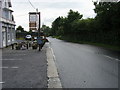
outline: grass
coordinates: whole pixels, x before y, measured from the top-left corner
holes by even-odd
[[[18,40],[26,40],[23,38],[15,38]]]

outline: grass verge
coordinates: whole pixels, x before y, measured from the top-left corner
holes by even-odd
[[[15,38],[18,40],[26,40],[23,38]]]
[[[96,43],[83,41],[69,40],[71,39],[59,36],[53,36],[53,38],[55,38],[69,42],[83,44],[85,44],[97,46],[107,49],[113,50],[116,51],[120,51],[120,47],[119,46],[107,45],[109,44]]]

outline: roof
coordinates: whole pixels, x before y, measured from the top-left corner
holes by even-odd
[[[39,14],[41,12],[29,12],[29,14]]]

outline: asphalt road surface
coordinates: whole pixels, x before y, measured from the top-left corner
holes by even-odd
[[[28,88],[28,89],[29,90],[29,88],[43,88],[47,88],[47,79],[48,81],[47,74],[47,63],[46,50],[45,48],[47,47],[44,47],[41,51],[40,53],[38,50],[31,50],[33,49],[25,50],[12,50],[9,48],[7,48],[3,49],[3,52],[2,67],[1,66],[0,68],[2,68],[2,83],[3,88]],[[16,89],[16,90],[20,90],[19,89]],[[23,90],[24,89],[20,89],[21,90]]]
[[[50,42],[50,47],[52,48],[55,55],[55,59],[60,77],[62,85],[65,88],[118,88],[118,64],[120,57],[118,57],[118,52],[115,52],[98,47],[90,45],[83,44],[79,44],[71,43],[56,39],[50,38],[48,38]]]

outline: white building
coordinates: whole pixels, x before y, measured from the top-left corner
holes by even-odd
[[[11,1],[9,0],[0,0],[0,48],[2,48],[10,45],[16,42],[14,41],[16,40],[15,37],[15,23],[14,18],[12,14],[13,11],[11,10],[12,4],[11,6]]]

